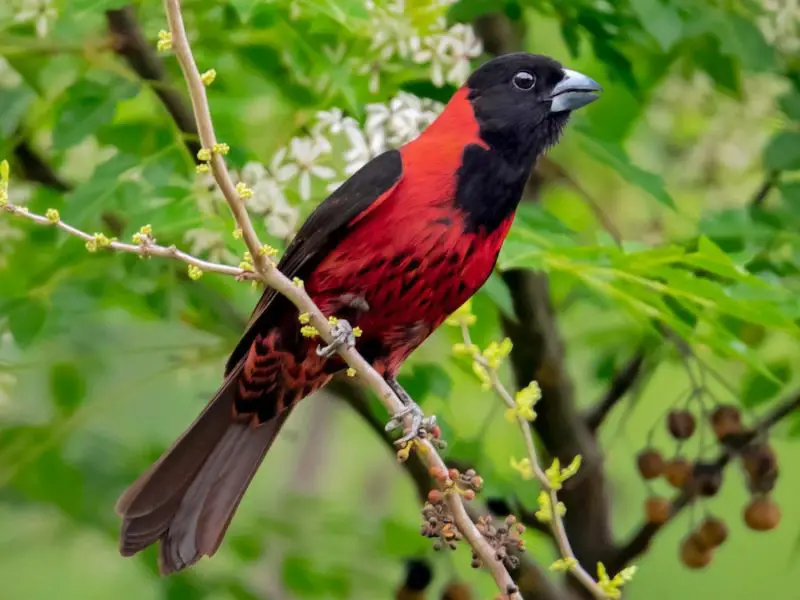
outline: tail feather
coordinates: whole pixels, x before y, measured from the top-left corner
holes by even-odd
[[[188,567],[205,555],[212,556],[218,549],[229,523],[257,469],[289,414],[287,410],[258,427],[234,420],[233,403],[240,367],[231,372],[217,394],[195,421],[165,454],[123,494],[117,504],[117,510],[123,517],[120,545],[121,555],[130,556],[160,540],[159,566],[162,573],[167,574]]]

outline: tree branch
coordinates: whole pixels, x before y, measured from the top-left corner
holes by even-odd
[[[607,494],[600,447],[575,404],[574,387],[564,364],[564,349],[556,324],[549,293],[547,276],[522,270],[511,270],[504,273],[503,278],[511,294],[518,321],[503,319],[504,330],[514,344],[510,358],[517,385],[522,388],[535,379],[541,387],[542,398],[537,405],[538,416],[533,425],[548,454],[567,463],[579,454],[584,458],[584,463],[578,476],[569,481],[559,495],[567,510],[564,522],[567,537],[571,540],[575,555],[582,564],[606,563],[614,548],[610,526]]]
[[[591,432],[596,433],[610,412],[636,383],[642,370],[645,359],[644,350],[639,350],[614,377],[608,390],[593,409],[586,415],[586,424]]]
[[[33,182],[38,183],[56,191],[63,192],[69,191],[71,186],[62,179],[43,158],[41,158],[37,152],[30,144],[27,140],[23,139],[14,147],[13,154],[20,168],[22,177],[27,180]]]
[[[196,156],[201,147],[197,139],[198,133],[192,110],[178,90],[166,84],[166,73],[162,59],[144,36],[135,14],[133,6],[129,5],[120,9],[106,11],[106,19],[111,33],[115,52],[124,58],[133,71],[144,80],[161,83],[153,88],[156,94],[171,116],[179,130],[186,135],[185,144],[192,156]]]
[[[546,474],[541,466],[533,438],[529,418],[534,419],[533,406],[536,399],[532,392],[529,405],[519,406],[500,380],[495,366],[473,346],[468,327],[469,322],[466,317],[454,316],[459,322],[465,347],[469,350],[473,361],[485,376],[492,389],[511,412],[522,433],[526,448],[529,472],[537,479],[545,494],[540,500],[541,507],[547,517],[540,520],[549,522],[553,537],[559,550],[566,571],[576,578],[590,594],[599,600],[606,600],[607,596],[594,579],[585,569],[576,558],[565,530],[559,508],[560,503],[556,493],[561,484],[561,470],[558,469],[558,487],[551,482],[551,478]],[[520,409],[530,409],[530,414],[526,416]]]
[[[542,568],[524,555],[520,557],[520,566],[513,572],[514,578],[518,585],[520,593],[525,600],[568,600],[570,597],[568,593],[558,588],[546,575]],[[391,451],[395,451],[394,442],[387,434],[380,419],[370,409],[368,400],[363,391],[345,380],[335,380],[329,386],[339,399],[344,402],[359,414],[376,435]],[[424,463],[417,454],[412,454],[402,465],[411,478],[420,501],[425,502],[432,484],[432,480]],[[471,505],[469,511],[473,520],[489,512],[484,508],[478,509]]]
[[[202,147],[211,152],[210,165],[215,178],[243,234],[243,238],[251,253],[255,269],[265,283],[289,299],[301,313],[307,313],[310,321],[328,345],[333,345],[339,354],[364,382],[373,388],[390,414],[400,413],[405,407],[389,385],[352,346],[337,341],[326,317],[302,288],[288,279],[262,254],[262,249],[241,197],[232,182],[215,136],[204,85],[193,57],[184,26],[179,0],[164,0],[174,49],[187,83]],[[498,560],[492,547],[482,535],[468,514],[460,494],[445,494],[447,506],[458,529],[492,574],[500,591],[510,599],[518,597],[517,588],[502,562]],[[429,469],[437,468],[446,471],[446,466],[430,439],[417,437],[413,441],[419,451],[425,456]],[[406,427],[411,427],[411,415],[406,416]],[[444,485],[455,485],[446,475]]]
[[[204,272],[213,272],[235,277],[244,280],[260,279],[257,275],[250,271],[244,269],[203,260],[179,250],[174,246],[162,246],[157,244],[151,234],[142,233],[138,234],[139,243],[135,244],[122,243],[108,238],[102,234],[89,234],[70,225],[61,220],[58,212],[52,209],[45,215],[41,215],[30,212],[26,207],[22,207],[6,201],[0,201],[0,208],[16,216],[22,217],[41,225],[54,226],[71,235],[87,242],[87,248],[93,252],[105,249],[120,252],[136,254],[144,258],[152,256],[179,260],[197,268]]]
[[[688,487],[677,494],[671,503],[670,519],[662,524],[645,523],[631,536],[629,540],[618,548],[608,563],[608,568],[611,573],[617,572],[646,551],[658,533],[685,508],[693,502],[697,495],[696,491],[692,488]],[[715,468],[721,472],[737,455],[746,446],[754,440],[768,431],[796,410],[800,409],[800,393],[796,393],[794,396],[780,403],[747,434],[736,439],[736,445],[725,448],[712,463]]]

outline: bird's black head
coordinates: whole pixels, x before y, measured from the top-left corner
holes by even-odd
[[[480,135],[491,147],[513,162],[530,163],[550,146],[556,143],[572,111],[594,101],[602,88],[589,77],[562,67],[560,63],[546,56],[523,53],[514,53],[498,57],[484,64],[471,75],[466,84],[469,99],[480,127]]]

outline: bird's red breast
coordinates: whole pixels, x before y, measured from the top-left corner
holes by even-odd
[[[352,221],[352,232],[317,267],[307,284],[311,296],[325,312],[335,313],[342,295],[348,293],[361,297],[369,307],[356,323],[372,338],[377,336],[390,351],[384,367],[391,373],[396,372],[403,360],[451,313],[472,296],[488,277],[513,219],[513,212],[496,230],[467,232],[464,213],[454,203],[464,151],[470,145],[485,147],[465,89],[456,93],[442,114],[424,133],[401,149],[402,178]]]

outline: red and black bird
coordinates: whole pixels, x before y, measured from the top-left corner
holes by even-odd
[[[572,111],[593,101],[601,89],[595,81],[544,56],[518,52],[493,59],[478,68],[449,102],[440,116],[418,137],[401,148],[378,155],[346,181],[309,216],[283,255],[278,268],[288,277],[301,277],[309,294],[325,315],[334,315],[364,330],[355,347],[399,392],[395,377],[406,358],[452,313],[481,287],[490,275],[537,157],[558,141]],[[297,308],[268,288],[256,306],[247,330],[229,358],[221,387],[189,429],[121,497],[116,508],[123,518],[119,551],[129,557],[160,540],[160,568],[164,574],[178,571],[217,551],[238,504],[262,460],[297,401],[319,389],[347,365],[337,356],[319,356],[317,342],[301,335]]]

